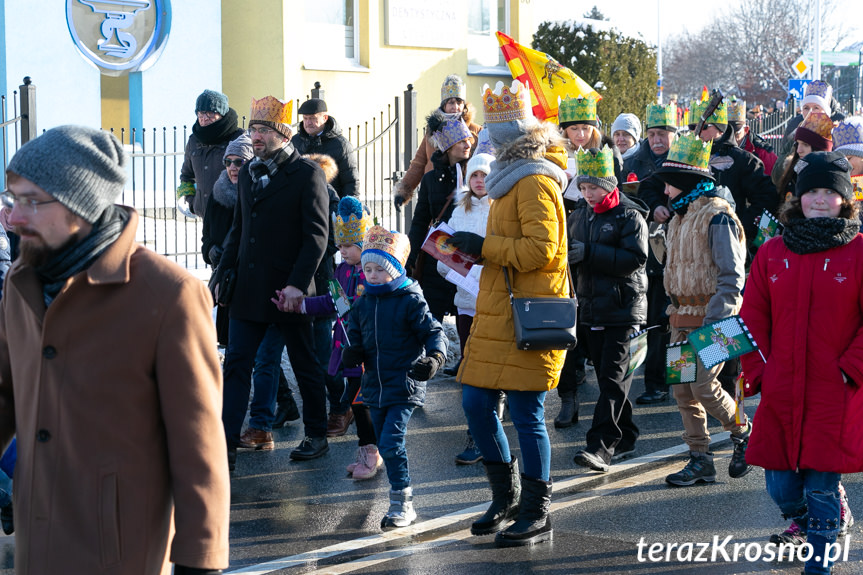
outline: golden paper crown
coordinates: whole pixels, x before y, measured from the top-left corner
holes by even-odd
[[[374,252],[381,254],[388,259],[392,258],[400,264],[404,266],[407,261],[411,248],[409,239],[407,235],[394,231],[389,231],[379,225],[375,225],[367,230],[363,243],[363,253]]]
[[[746,122],[746,102],[742,100],[737,100],[735,96],[732,96],[727,105],[727,120],[730,122]]]
[[[677,109],[675,104],[671,103],[667,105],[650,104],[647,106],[645,130],[650,128],[659,127],[671,127],[673,128],[677,126]]]
[[[675,139],[671,146],[666,160],[663,164],[663,167],[673,167],[698,171],[710,175],[709,163],[712,146],[712,142],[705,142],[690,132]]]
[[[290,126],[292,115],[292,100],[284,102],[272,96],[268,96],[258,100],[252,98],[249,124],[257,122],[264,122],[274,124],[284,124]]]
[[[705,120],[705,124],[728,124],[728,114],[726,102],[722,101],[713,113]],[[693,101],[690,106],[690,114],[688,124],[697,124],[700,120],[702,113],[706,111],[709,100]]]
[[[332,215],[335,246],[358,244],[362,244],[366,232],[373,224],[373,218],[364,208],[361,202],[352,196],[347,196],[339,201],[338,213]]]
[[[581,148],[577,152],[577,167],[579,176],[588,176],[598,178],[606,178],[615,176],[614,169],[614,156],[612,151],[606,144],[595,155]]]
[[[466,102],[466,85],[462,79],[457,75],[448,75],[441,86],[441,105],[451,98],[456,98]]]
[[[590,122],[596,122],[597,118],[597,100],[591,96],[574,98],[568,96],[564,99],[559,101],[558,116],[558,124],[577,122],[585,123]]]
[[[826,140],[832,140],[832,133],[834,126],[832,119],[823,112],[814,110],[799,124],[798,129],[808,130],[816,134]]]
[[[525,119],[533,116],[532,111],[529,87],[514,79],[510,88],[506,86],[502,82],[498,82],[493,92],[486,83],[483,88],[483,103],[486,123],[499,123]]]

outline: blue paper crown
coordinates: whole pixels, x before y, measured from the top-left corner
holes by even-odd
[[[845,146],[854,145],[863,146],[863,118],[859,117],[851,117],[845,119],[834,128],[832,133],[834,150]]]

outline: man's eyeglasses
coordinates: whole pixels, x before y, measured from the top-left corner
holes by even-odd
[[[218,113],[210,111],[200,111],[196,112],[196,114],[198,118],[200,118],[215,119],[218,114]]]
[[[267,136],[276,131],[273,129],[261,126],[251,126],[248,130],[250,135],[259,134],[262,136]]]
[[[9,191],[7,190],[0,194],[0,203],[5,207],[11,209],[17,204],[19,208],[33,214],[37,214],[37,207],[41,205],[54,203],[60,201],[56,199],[40,201],[30,198],[19,198]]]
[[[228,168],[232,165],[238,168],[242,167],[245,163],[247,161],[241,158],[231,160],[226,158],[224,162],[225,167]]]

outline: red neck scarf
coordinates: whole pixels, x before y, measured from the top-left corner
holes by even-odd
[[[620,199],[618,188],[615,188],[612,192],[608,194],[599,202],[593,206],[594,213],[601,214],[619,205]]]

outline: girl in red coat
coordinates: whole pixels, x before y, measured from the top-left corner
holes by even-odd
[[[824,558],[826,545],[835,542],[841,526],[840,474],[863,472],[863,366],[863,240],[852,191],[849,162],[838,152],[812,152],[802,161],[794,196],[779,217],[785,226],[783,235],[764,244],[756,255],[746,287],[741,314],[764,355],[766,363],[755,353],[742,357],[748,395],[761,392],[761,402],[755,414],[746,460],[765,469],[767,490],[786,518],[793,519],[813,550],[804,573],[830,573],[832,562]]]

